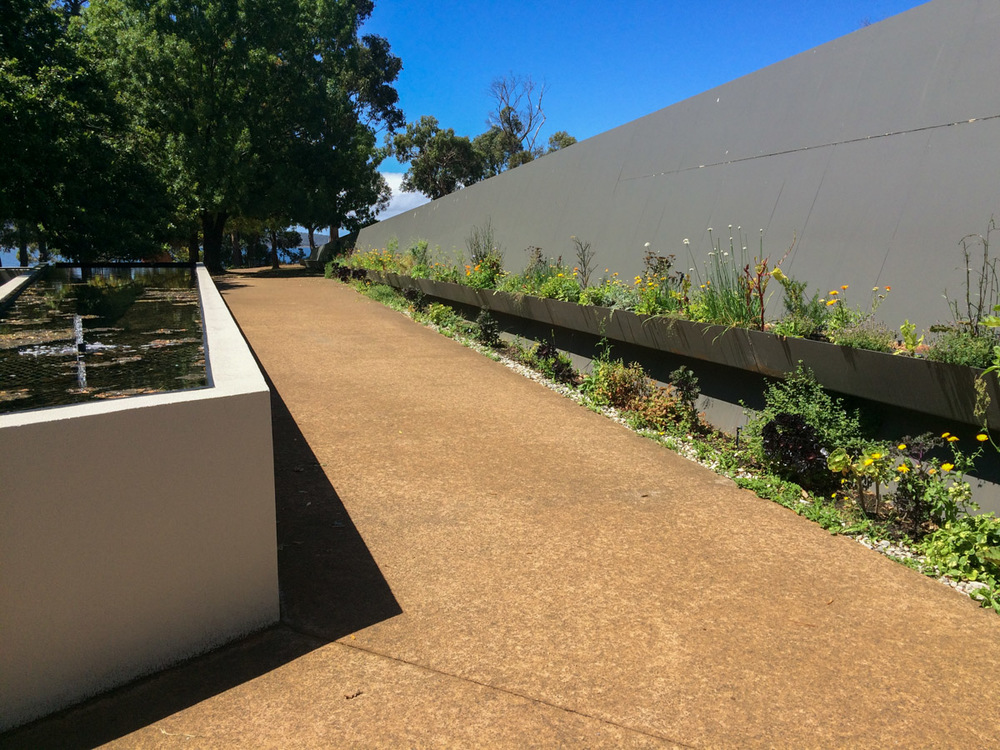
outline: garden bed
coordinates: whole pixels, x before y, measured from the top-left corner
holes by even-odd
[[[693,322],[666,316],[651,316],[628,311],[559,301],[377,271],[366,271],[369,280],[399,289],[414,289],[429,297],[583,333],[770,377],[782,377],[793,371],[801,361],[824,387],[838,393],[971,426],[981,426],[983,420],[977,416],[975,384],[981,369],[843,346],[801,338],[784,337],[761,331]],[[990,424],[1000,424],[1000,392],[996,379],[990,378],[987,385],[990,398],[987,414]]]

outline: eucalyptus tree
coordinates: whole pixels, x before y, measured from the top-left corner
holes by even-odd
[[[222,269],[222,239],[229,219],[240,216],[272,220],[279,215],[293,218],[315,176],[312,160],[330,164],[330,153],[350,146],[353,129],[393,129],[403,123],[392,84],[402,66],[383,38],[359,35],[360,26],[373,10],[372,0],[205,0],[196,4],[179,0],[92,0],[81,14],[94,50],[131,113],[133,128],[144,137],[158,173],[170,187],[179,225],[195,218],[200,226],[206,266],[215,271]],[[318,201],[337,196],[352,187],[333,177],[323,180]]]
[[[485,164],[483,155],[475,149],[468,137],[456,135],[453,129],[440,129],[437,119],[431,116],[422,116],[419,121],[408,124],[405,131],[396,135],[391,142],[394,154],[398,161],[411,163],[402,181],[402,190],[412,192],[421,192],[434,200],[480,180],[484,176]]]

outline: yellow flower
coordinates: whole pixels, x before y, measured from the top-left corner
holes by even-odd
[[[937,473],[937,471],[935,468],[931,468],[928,472],[929,475],[933,475]]]
[[[950,432],[944,432],[946,433],[942,433],[941,437],[943,438],[947,438],[950,436]]]
[[[841,290],[846,290],[850,287],[849,286],[845,284],[845,285],[840,286]]]
[[[984,442],[988,440],[988,435],[981,433],[976,436],[976,440],[980,442]]]
[[[882,458],[882,454],[878,452],[874,452],[870,454],[871,458],[876,460]]]
[[[905,465],[901,465],[896,468],[896,472],[902,473],[906,473],[910,471],[909,467]]]
[[[871,458],[866,458],[864,461],[864,466],[869,466],[873,463],[873,459]]]
[[[954,465],[950,463],[945,463],[941,465],[941,467],[942,471],[946,472],[950,472],[954,467]]]
[[[897,446],[898,450],[905,450],[907,449],[907,445],[905,444],[900,444]]]
[[[836,290],[831,290],[829,293],[830,296],[836,296],[840,293]]]
[[[839,300],[833,299],[830,300],[826,302],[826,306],[831,306],[835,304]]]
[[[959,440],[960,439],[956,436],[951,436],[947,438],[948,442],[954,442]]]

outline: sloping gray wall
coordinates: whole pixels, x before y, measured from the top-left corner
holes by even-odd
[[[967,234],[984,232],[993,213],[1000,217],[1000,48],[1000,4],[994,0],[936,0],[518,168],[362,230],[358,247],[384,247],[395,236],[403,249],[415,239],[427,239],[446,256],[463,249],[470,229],[490,219],[504,248],[508,270],[520,270],[526,259],[522,249],[533,245],[573,263],[572,234],[593,242],[599,274],[607,267],[628,279],[641,270],[645,242],[661,253],[676,253],[681,268],[701,267],[710,249],[708,227],[728,246],[729,225],[748,233],[750,254],[757,251],[762,228],[765,253],[775,262],[795,243],[782,268],[821,293],[848,283],[848,302],[867,304],[873,287],[893,287],[878,316],[895,328],[905,317],[923,327],[949,317],[943,294],[963,295],[964,265],[958,242]]]

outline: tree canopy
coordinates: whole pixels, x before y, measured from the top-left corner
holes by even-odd
[[[484,173],[484,160],[482,154],[477,151],[468,137],[455,135],[453,129],[441,129],[436,118],[424,115],[418,122],[409,124],[404,132],[396,135],[392,142],[396,158],[401,162],[410,162],[410,167],[403,179],[402,185],[403,191],[420,192],[434,199],[441,197],[481,179]]]
[[[155,243],[204,245],[206,266],[216,271],[222,267],[221,245],[227,222],[238,217],[276,224],[298,222],[308,227],[351,227],[372,219],[373,209],[387,202],[388,188],[377,169],[386,152],[376,146],[379,131],[391,132],[405,123],[393,85],[402,66],[384,38],[360,35],[360,26],[373,10],[372,0],[95,0],[7,0],[0,8],[0,138],[4,144],[0,167],[8,177],[0,188],[0,226],[5,235],[31,233],[31,239],[75,257],[109,257],[115,237],[136,255]]]
[[[71,13],[42,0],[6,0],[0,7],[0,157],[0,228],[21,250],[21,262],[25,264],[28,244],[38,246],[43,254],[52,247],[68,257],[80,259],[138,257],[151,250],[165,208],[163,188],[136,152],[127,132],[125,113],[113,96],[106,80],[78,46],[80,30]]]
[[[472,139],[456,135],[452,129],[442,129],[435,117],[424,116],[408,125],[405,132],[396,134],[389,144],[397,160],[410,165],[402,180],[402,190],[412,192],[420,192],[435,199],[472,184],[576,143],[576,139],[565,131],[558,131],[548,138],[548,151],[536,144],[546,117],[541,105],[545,87],[536,85],[530,77],[511,75],[494,80],[489,89],[496,106],[487,119],[489,129]]]

